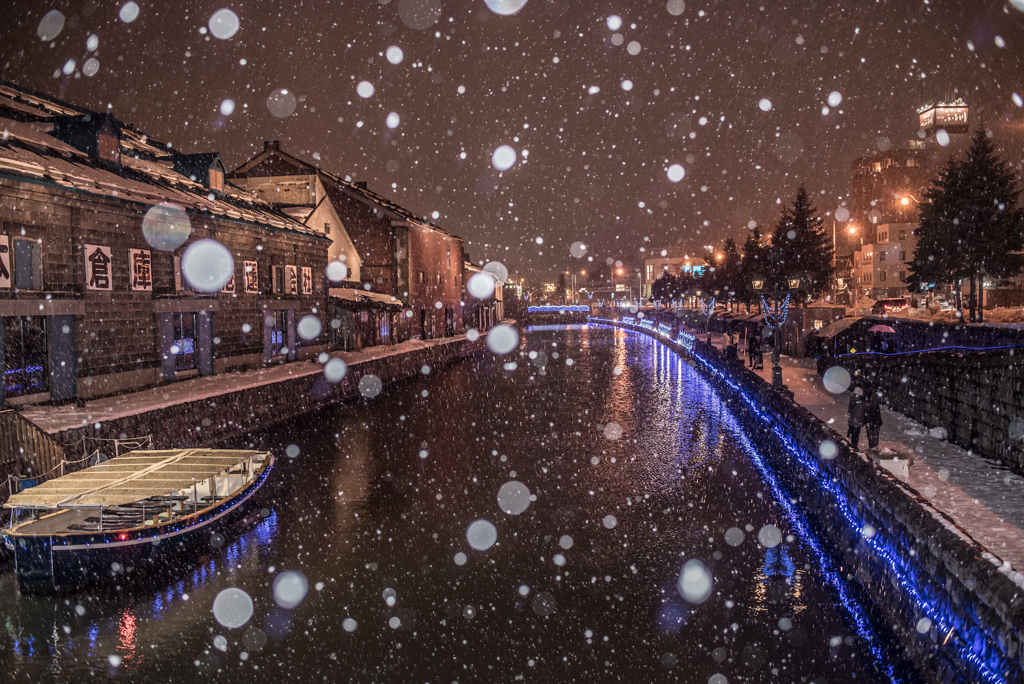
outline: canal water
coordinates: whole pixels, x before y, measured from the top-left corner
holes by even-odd
[[[215,539],[209,551],[173,575],[57,597],[20,595],[9,566],[0,574],[0,671],[16,682],[80,682],[112,679],[127,682],[567,682],[914,682],[916,676],[877,632],[842,570],[825,556],[798,509],[764,466],[757,450],[710,386],[670,350],[643,336],[602,326],[536,327],[524,333],[517,354],[465,361],[386,388],[378,395],[249,435],[243,444],[272,449],[280,458],[263,503],[270,517],[235,538]]]

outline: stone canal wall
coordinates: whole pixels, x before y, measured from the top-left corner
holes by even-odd
[[[902,355],[868,354],[846,355],[819,361],[819,374],[832,365],[840,365],[849,371],[874,380],[885,394],[890,407],[929,427],[944,427],[949,441],[990,458],[996,458],[1019,472],[1024,472],[1024,413],[1020,409],[1024,404],[1024,348],[967,353],[940,351]]]
[[[654,337],[677,351],[713,383],[743,423],[751,439],[763,452],[764,459],[841,566],[847,580],[856,582],[904,646],[905,651],[930,682],[1024,682],[1024,661],[1021,644],[1024,627],[1024,591],[998,569],[1001,562],[983,549],[950,520],[846,442],[819,419],[737,362],[726,362],[721,353],[683,332],[677,341],[669,337],[674,331],[633,325],[625,322],[591,319],[601,323],[613,323]],[[830,441],[835,447],[833,459],[821,458],[819,448]]]
[[[211,446],[268,425],[293,418],[314,410],[361,396],[359,382],[366,375],[376,375],[384,386],[420,374],[424,364],[434,369],[487,350],[482,337],[474,343],[460,337],[449,342],[435,343],[403,352],[352,363],[340,383],[331,383],[326,380],[319,364],[309,363],[311,373],[297,373],[295,377],[274,382],[257,384],[210,397],[149,408],[143,407],[129,415],[52,433],[52,437],[70,449],[81,449],[82,436],[114,439],[128,435],[153,435],[155,448]]]

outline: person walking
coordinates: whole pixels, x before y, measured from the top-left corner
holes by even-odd
[[[848,429],[847,436],[854,449],[859,449],[858,445],[861,428],[865,423],[865,409],[864,390],[859,386],[855,386],[851,395],[848,408]]]
[[[880,393],[878,390],[872,387],[866,394],[864,402],[864,424],[866,428],[868,441],[869,449],[873,450],[877,448],[879,441],[879,434],[882,423]]]
[[[756,370],[760,365],[760,358],[761,354],[759,337],[752,332],[748,338],[748,355],[751,368]]]

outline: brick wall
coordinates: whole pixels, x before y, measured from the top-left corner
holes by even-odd
[[[397,291],[396,284],[395,261],[396,244],[390,218],[380,211],[353,197],[330,182],[325,180],[324,185],[345,230],[355,246],[362,261],[360,276],[363,283],[369,283],[374,291],[392,295],[401,299],[403,294]]]
[[[410,226],[408,230],[410,287],[409,306],[415,315],[411,319],[419,326],[421,311],[426,311],[429,318],[433,319],[433,328],[436,336],[444,335],[446,309],[453,309],[461,314],[463,277],[462,266],[463,262],[462,241],[446,233],[419,226]],[[462,328],[462,316],[458,314],[456,329]],[[443,303],[439,309],[436,305],[437,301]]]
[[[140,230],[147,205],[92,196],[41,184],[0,179],[0,233],[13,238],[42,239],[42,290],[0,289],[0,315],[22,315],[27,302],[48,306],[59,299],[78,302],[85,314],[75,316],[75,351],[79,389],[86,397],[126,389],[158,381],[163,357],[160,328],[160,312],[213,310],[214,355],[220,370],[234,365],[253,365],[263,358],[263,312],[268,309],[295,309],[297,321],[304,314],[316,312],[326,326],[324,314],[327,241],[304,235],[206,215],[190,214],[192,233],[188,241],[172,253],[151,249]],[[174,256],[180,257],[190,243],[202,238],[214,238],[230,250],[234,258],[235,293],[202,294],[175,290]],[[111,249],[112,290],[102,291],[86,289],[84,244],[102,245]],[[287,264],[312,268],[313,295],[272,293],[271,266]],[[152,253],[153,291],[130,290],[129,249],[143,249]],[[246,293],[243,280],[243,261],[257,261],[259,270],[259,294]],[[246,323],[252,328],[248,334],[242,331]],[[109,376],[124,374],[117,382]],[[325,344],[323,337],[312,344]]]

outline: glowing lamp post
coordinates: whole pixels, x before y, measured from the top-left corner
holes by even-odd
[[[760,294],[760,300],[765,322],[773,331],[772,368],[772,384],[774,388],[785,389],[780,361],[781,331],[787,317],[792,292],[799,289],[800,277],[791,277],[786,280],[789,291],[783,297],[777,285],[773,294],[765,294],[763,290],[765,282],[764,278],[756,276],[752,280],[752,288]]]

